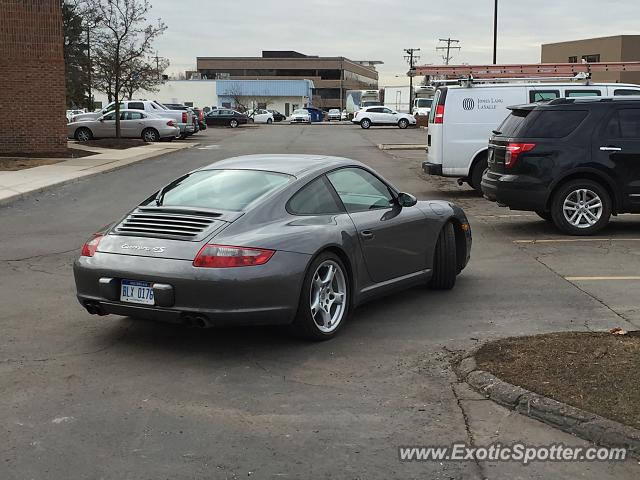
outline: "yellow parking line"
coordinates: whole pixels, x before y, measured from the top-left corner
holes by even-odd
[[[614,281],[627,280],[625,281],[634,280],[640,280],[640,276],[576,276],[574,277],[563,277],[568,281]]]
[[[548,243],[564,243],[587,242],[600,242],[607,241],[611,242],[634,241],[640,241],[640,238],[564,238],[560,239],[542,239],[520,240],[514,240],[513,243],[518,244],[525,244]]]

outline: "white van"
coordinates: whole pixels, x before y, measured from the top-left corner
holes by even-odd
[[[488,140],[493,130],[497,128],[508,114],[508,106],[551,100],[555,98],[566,97],[640,95],[640,86],[627,84],[581,83],[542,83],[505,83],[456,85],[439,87],[435,95],[428,122],[427,161],[422,164],[426,174],[460,178],[459,183],[464,181],[481,194],[480,185],[483,173],[487,167],[487,152]]]

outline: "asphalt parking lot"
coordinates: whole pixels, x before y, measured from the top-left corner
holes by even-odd
[[[3,429],[0,456],[0,479],[199,479],[282,478],[397,479],[569,478],[636,479],[640,473],[637,461],[618,463],[535,463],[525,467],[515,463],[475,462],[399,462],[397,446],[510,443],[588,445],[584,441],[490,403],[457,381],[450,364],[457,353],[490,338],[556,331],[640,327],[640,216],[620,216],[595,238],[576,239],[564,236],[534,214],[508,211],[473,195],[470,187],[458,187],[454,180],[425,177],[420,168],[424,151],[380,151],[378,143],[424,143],[424,129],[370,128],[333,124],[209,129],[187,140],[195,147],[27,197],[0,208],[0,328],[0,417]],[[471,262],[451,292],[437,292],[416,288],[360,307],[335,340],[318,344],[297,341],[272,328],[234,328],[205,331],[122,318],[89,316],[75,300],[71,264],[85,238],[181,173],[227,157],[255,153],[318,153],[350,157],[367,163],[403,190],[422,198],[448,199],[459,203],[469,216],[475,238]]]

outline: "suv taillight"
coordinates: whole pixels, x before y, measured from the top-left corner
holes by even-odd
[[[267,263],[274,254],[274,250],[246,247],[242,247],[211,244],[206,244],[198,253],[193,262],[193,266],[197,267],[214,268],[223,268],[253,266],[261,265]]]
[[[169,120],[171,121],[168,121],[166,125],[171,127],[175,127],[175,122],[173,120]]]
[[[183,112],[182,115],[182,123],[186,123],[188,119],[187,112]]]
[[[512,168],[516,163],[519,157],[522,153],[527,152],[533,149],[537,145],[533,143],[508,143],[506,147],[505,162],[505,168]]]
[[[443,104],[441,105],[437,105],[436,108],[434,119],[434,123],[437,124],[442,124],[444,118],[445,108]]]

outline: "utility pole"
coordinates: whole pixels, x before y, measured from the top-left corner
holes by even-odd
[[[461,46],[452,46],[452,44],[459,44],[460,40],[448,38],[444,39],[440,38],[438,42],[446,42],[446,46],[437,46],[435,50],[446,50],[446,54],[441,57],[444,59],[446,65],[449,65],[450,60],[453,58],[450,54],[450,50],[455,49],[461,50]]]
[[[410,81],[409,102],[409,113],[413,112],[412,111],[413,93],[413,81],[415,65],[416,61],[421,57],[415,54],[421,50],[418,48],[409,48],[404,50],[406,54],[404,57],[408,62],[410,67],[409,74]]]
[[[163,57],[159,57],[157,50],[155,58],[156,64],[157,80],[159,81],[161,80],[161,76],[159,68],[160,60],[165,58]]]
[[[497,62],[497,33],[498,11],[498,0],[494,0],[494,12],[493,35],[493,64],[495,65]]]

